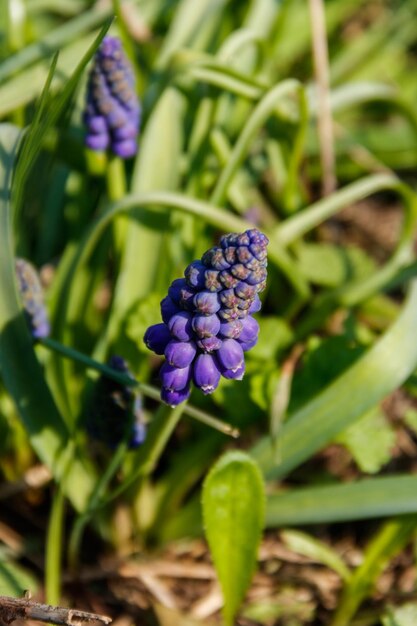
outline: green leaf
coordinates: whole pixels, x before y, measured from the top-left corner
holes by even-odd
[[[362,601],[368,596],[379,577],[394,556],[399,553],[410,540],[415,530],[417,523],[417,515],[411,515],[403,518],[398,518],[385,523],[380,530],[373,538],[367,546],[362,564],[356,569],[345,588],[330,626],[344,626],[350,623]]]
[[[281,537],[289,549],[297,553],[310,558],[317,562],[325,565],[337,572],[344,581],[349,580],[351,574],[348,568],[336,551],[317,539],[303,532],[290,530],[281,531]]]
[[[245,453],[238,451],[229,451],[214,466],[204,482],[202,501],[205,530],[216,570],[222,587],[224,598],[224,618],[226,626],[231,626],[251,580],[256,564],[257,551],[261,536],[264,516],[264,489],[261,475],[257,466]]]
[[[351,483],[296,489],[286,492],[272,494],[268,496],[266,514],[266,527],[279,527],[295,525],[341,522],[390,516],[400,514],[417,513],[417,476],[398,475],[362,479]]]
[[[288,412],[292,413],[312,399],[328,385],[349,368],[364,352],[364,348],[353,341],[346,335],[340,335],[326,338],[322,340],[315,336],[310,337],[298,369],[294,376],[292,387],[292,394]]]
[[[301,243],[297,248],[298,263],[302,272],[306,278],[315,284],[330,287],[334,287],[342,285],[350,280],[370,275],[374,270],[375,264],[361,249],[354,247],[342,247],[326,243]]]
[[[378,406],[367,413],[337,437],[337,442],[343,444],[350,452],[361,470],[368,473],[377,473],[381,468],[385,464],[391,459],[391,451],[395,443],[395,433]]]
[[[260,329],[258,342],[250,352],[250,358],[257,359],[265,362],[275,359],[277,351],[286,349],[293,342],[293,333],[287,322],[283,319],[275,316],[263,316],[258,319]]]
[[[30,590],[30,592],[35,593],[39,585],[35,578],[27,571],[19,565],[8,559],[1,549],[0,554],[0,589],[1,595],[5,595],[15,597],[21,596],[25,590]]]
[[[409,340],[414,335],[417,312],[417,281],[411,284],[410,293],[401,313],[394,324],[390,328],[372,347],[341,375],[300,409],[291,415],[282,428],[280,443],[282,453],[280,463],[276,465],[269,438],[263,438],[251,451],[267,478],[282,477],[331,441],[341,432],[402,384],[407,379],[417,366],[417,343]]]
[[[3,382],[15,403],[30,438],[32,445],[39,457],[51,470],[56,479],[65,479],[65,490],[76,508],[82,508],[87,499],[93,477],[78,457],[71,460],[71,469],[68,474],[68,461],[73,453],[72,446],[68,445],[69,433],[47,385],[33,348],[33,342],[19,304],[15,283],[14,254],[11,227],[10,189],[12,173],[20,138],[20,131],[12,125],[4,124],[0,126],[0,329],[0,366]]]
[[[119,327],[120,322],[132,307],[155,290],[155,284],[162,263],[167,262],[165,234],[170,230],[170,217],[168,213],[155,206],[148,213],[145,220],[140,220],[139,207],[132,216],[138,218],[130,222],[126,238],[124,253],[121,263],[121,269],[116,287],[115,302],[109,338],[113,339]],[[133,174],[132,191],[139,192],[160,189],[166,190],[174,189],[178,186],[180,174],[180,158],[183,145],[183,127],[184,101],[180,92],[172,86],[164,91],[153,110],[146,126],[141,142],[141,146]],[[164,151],[160,150],[160,137],[164,137]],[[138,249],[141,255],[140,270],[138,273]]]

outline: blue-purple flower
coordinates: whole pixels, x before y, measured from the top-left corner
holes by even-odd
[[[174,280],[168,290],[168,295],[161,301],[161,314],[163,322],[149,327],[144,336],[145,343],[149,349],[160,355],[164,354],[166,359],[159,373],[162,383],[161,399],[173,407],[189,398],[192,383],[207,395],[217,388],[221,377],[238,380],[242,379],[245,369],[244,354],[256,344],[260,327],[252,315],[260,310],[261,304],[258,294],[265,288],[267,272],[267,237],[257,229],[252,229],[240,234],[232,233],[222,237],[219,246],[215,246],[206,252],[200,260],[195,260],[185,269],[184,278]]]
[[[34,266],[24,259],[19,258],[15,260],[15,270],[18,287],[24,310],[25,316],[29,324],[32,336],[36,339],[48,337],[50,333],[50,325],[45,305],[43,291],[39,276]]]
[[[127,440],[129,448],[133,449],[142,444],[146,436],[146,426],[144,422],[141,396],[135,393],[130,386],[125,385],[112,379],[103,373],[97,381],[93,392],[87,417],[87,428],[91,437],[105,444],[112,449],[116,448],[123,440]],[[108,362],[108,366],[121,374],[130,375],[127,365],[123,358],[119,356],[112,356]]]
[[[87,147],[94,151],[103,151],[109,149],[116,155],[124,159],[134,156],[137,151],[137,140],[140,124],[141,108],[136,93],[134,75],[131,67],[124,53],[119,39],[107,35],[103,40],[95,56],[93,66],[90,73],[87,88],[86,106],[84,113],[84,122],[87,128],[86,141]]]

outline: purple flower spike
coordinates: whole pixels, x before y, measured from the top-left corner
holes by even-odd
[[[242,364],[244,357],[242,346],[236,340],[232,339],[225,339],[221,347],[216,354],[218,360],[222,368],[222,369],[236,371]]]
[[[156,324],[148,328],[146,332],[144,337],[144,341],[147,347],[154,352],[159,355],[163,355],[167,344],[172,338],[170,333],[167,327],[164,323],[159,323],[161,324]]]
[[[189,312],[181,311],[180,312],[172,316],[168,323],[168,327],[170,332],[173,337],[181,341],[188,341],[193,339],[192,325],[191,324],[192,316]]]
[[[161,398],[163,402],[172,407],[176,406],[188,399],[191,391],[189,386],[183,389],[178,391],[174,391],[167,389],[163,387],[161,390]]]
[[[214,336],[219,332],[220,328],[220,321],[216,314],[210,315],[202,315],[198,314],[193,316],[192,323],[192,328],[198,338],[202,338],[201,339]]]
[[[182,368],[174,367],[169,364],[169,363],[165,362],[162,366],[160,372],[160,376],[162,383],[163,387],[171,391],[179,391],[185,388],[189,384],[191,377],[191,370],[190,366]]]
[[[220,246],[215,246],[202,255],[202,260],[196,260],[189,264],[184,273],[185,278],[174,280],[169,289],[168,295],[161,303],[161,315],[172,337],[165,345],[165,356],[167,360],[161,369],[162,386],[161,399],[174,407],[189,396],[189,379],[206,394],[214,391],[218,385],[221,375],[228,379],[240,380],[245,372],[244,352],[256,345],[259,329],[258,323],[250,316],[262,307],[258,294],[265,288],[267,258],[266,253],[268,239],[255,228],[242,233],[231,233],[221,238]]]
[[[176,340],[172,340],[167,345],[165,351],[165,356],[169,365],[179,368],[183,368],[189,366],[192,362],[196,354],[197,350],[195,343],[191,341],[189,342],[183,342]]]
[[[120,41],[114,37],[106,36],[96,54],[87,85],[86,105],[83,118],[87,130],[86,139],[86,144],[91,150],[100,151],[110,148],[113,153],[124,159],[134,156],[137,151],[137,140],[140,124],[140,105],[136,93],[133,71],[123,52]]]
[[[33,265],[24,259],[16,259],[15,264],[15,270],[18,287],[22,301],[26,319],[29,325],[33,339],[39,339],[48,337],[50,333],[50,325],[44,301],[44,297],[43,290],[38,273]]]
[[[200,354],[197,358],[194,365],[194,384],[201,389],[204,394],[210,394],[216,389],[219,383],[221,374],[214,357],[209,354]]]

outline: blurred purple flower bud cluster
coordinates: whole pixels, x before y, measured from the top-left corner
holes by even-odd
[[[141,110],[138,98],[136,94],[134,75],[131,67],[122,49],[120,40],[114,37],[105,36],[95,57],[88,81],[86,104],[84,115],[84,122],[87,128],[86,143],[87,147],[94,151],[102,151],[110,148],[113,153],[123,159],[129,158],[135,155],[137,151],[137,138],[139,130]]]
[[[29,324],[32,336],[36,339],[48,337],[50,333],[50,325],[44,301],[44,296],[42,287],[39,276],[34,266],[26,260],[20,258],[15,260],[15,271],[19,290],[26,318]]]
[[[129,448],[133,449],[142,444],[146,436],[146,427],[144,421],[141,397],[128,386],[114,380],[103,374],[99,378],[94,388],[87,417],[87,429],[91,437],[103,443],[111,449],[115,449],[123,440],[127,439]],[[108,362],[108,366],[121,374],[131,375],[124,359],[119,356],[112,356]]]
[[[252,315],[260,310],[261,304],[258,294],[265,288],[267,273],[267,237],[257,229],[252,229],[240,234],[231,233],[222,237],[219,245],[208,250],[200,260],[193,261],[185,270],[184,277],[173,281],[166,296],[161,303],[161,314],[163,322],[149,327],[143,339],[148,348],[166,359],[160,370],[162,384],[161,399],[169,405],[175,406],[189,398],[192,382],[206,394],[212,393],[218,386],[221,376],[230,379],[242,379],[245,369],[244,353],[256,344],[260,327]]]

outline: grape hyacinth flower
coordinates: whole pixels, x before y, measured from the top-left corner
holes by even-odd
[[[146,429],[143,417],[141,397],[133,391],[131,387],[122,384],[103,374],[99,377],[93,392],[89,411],[87,417],[87,428],[91,437],[106,444],[110,449],[114,449],[127,437],[129,449],[133,449],[142,444],[146,436]],[[112,356],[108,362],[108,366],[121,374],[131,375],[124,359],[119,356]]]
[[[267,252],[268,238],[256,228],[240,234],[232,233],[222,237],[219,246],[215,246],[206,252],[200,260],[195,260],[185,269],[184,278],[174,280],[168,290],[168,295],[161,301],[161,314],[163,322],[149,327],[144,336],[144,341],[148,348],[166,359],[160,371],[162,385],[161,400],[174,407],[189,397],[192,383],[206,394],[212,393],[218,386],[221,376],[228,379],[242,380],[245,369],[244,353],[252,348],[257,342],[259,326],[252,315],[260,310],[261,304],[258,294],[265,288],[267,273]]]
[[[39,276],[34,266],[24,259],[19,258],[15,260],[15,271],[19,292],[21,297],[25,315],[29,325],[33,338],[38,339],[49,337],[50,332],[50,325],[44,301],[44,297],[43,290]]]
[[[94,151],[103,151],[109,148],[117,156],[126,159],[135,155],[137,151],[137,137],[139,132],[141,109],[135,89],[135,83],[133,71],[124,53],[119,39],[111,36],[105,36],[95,56],[93,65],[88,79],[86,103],[84,114],[84,122],[87,128],[86,146]]]

